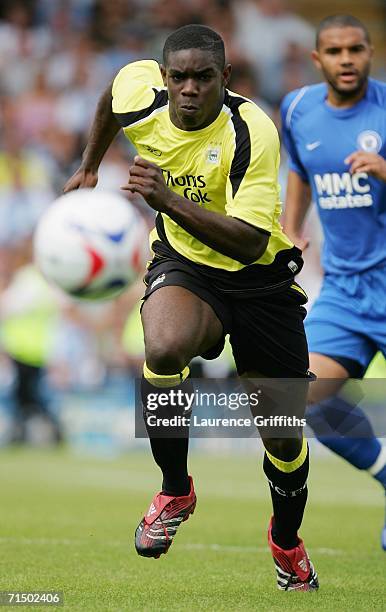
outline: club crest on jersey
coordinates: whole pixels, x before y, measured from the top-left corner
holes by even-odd
[[[206,160],[210,163],[214,164],[218,164],[219,163],[220,155],[220,148],[218,147],[212,147],[207,150]]]
[[[366,152],[377,153],[380,151],[382,144],[382,140],[380,135],[376,131],[370,130],[365,130],[360,133],[357,138],[357,144],[359,149]]]

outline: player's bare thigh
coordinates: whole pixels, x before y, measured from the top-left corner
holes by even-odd
[[[308,396],[308,404],[312,404],[317,403],[334,395],[339,392],[344,383],[349,377],[348,371],[339,363],[330,357],[317,353],[310,353],[309,357],[310,361],[310,370],[316,375],[317,379],[310,384]]]
[[[142,322],[144,331],[146,363],[151,370],[159,374],[174,374],[184,368],[192,358],[207,351],[220,341],[223,331],[221,323],[210,305],[190,291],[182,287],[176,286],[168,286],[160,288],[149,296],[142,307]]]

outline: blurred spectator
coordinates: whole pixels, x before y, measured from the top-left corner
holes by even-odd
[[[154,0],[152,5],[151,12],[148,16],[149,24],[152,34],[151,41],[149,41],[148,50],[149,56],[162,62],[162,49],[165,40],[169,34],[177,28],[192,22],[197,23],[203,23],[202,17],[195,12],[193,6],[193,11],[191,10],[190,3],[183,0]],[[208,0],[208,4],[212,1]]]
[[[135,23],[130,22],[125,24],[117,34],[115,45],[104,51],[104,56],[107,62],[112,75],[116,74],[118,70],[128,63],[134,61],[141,59],[147,59],[149,56],[148,46],[152,38],[152,31],[143,23]]]
[[[52,333],[57,313],[57,307],[52,291],[46,282],[31,263],[31,241],[30,237],[19,243],[18,258],[14,260],[15,268],[13,277],[0,294],[1,349],[8,356],[14,372],[14,384],[12,390],[12,399],[15,411],[15,416],[11,436],[13,442],[23,442],[28,440],[31,427],[36,431],[36,424],[40,430],[45,429],[48,436],[45,441],[59,442],[61,438],[59,425],[49,409],[49,403],[43,392],[43,379],[53,337]]]
[[[282,87],[283,95],[288,92],[301,87],[306,83],[308,84],[315,81],[315,76],[314,69],[309,60],[309,53],[299,44],[295,42],[289,42],[287,46],[286,52],[282,62],[282,72],[283,76],[282,83]]]
[[[304,75],[299,78],[299,86],[309,79],[309,67],[311,63],[308,56],[314,45],[314,29],[304,20],[287,9],[285,0],[233,0],[233,7],[237,25],[236,36],[237,42],[247,55],[254,66],[259,76],[261,85],[261,93],[270,103],[277,104],[285,92],[285,60],[289,52],[289,46],[294,43],[302,50],[302,54],[296,55],[300,70],[304,71]]]
[[[91,18],[90,30],[93,38],[97,43],[101,49],[111,47],[115,45],[125,27],[136,19],[138,6],[136,2],[132,0],[96,0],[93,7]]]
[[[46,75],[46,70],[43,62],[34,76],[29,89],[21,93],[14,102],[15,110],[15,118],[17,130],[22,134],[24,144],[27,145],[32,142],[38,145],[42,142],[43,138],[45,132],[53,128],[56,122],[55,110],[56,110],[57,95],[48,85]]]
[[[31,85],[38,67],[37,62],[48,56],[52,46],[52,37],[47,25],[35,26],[33,19],[33,3],[20,0],[3,0],[2,5],[0,27],[0,62],[1,88],[8,93],[15,94],[28,89]]]
[[[48,168],[43,159],[35,150],[22,146],[22,135],[11,125],[7,125],[7,129],[3,130],[2,146],[0,150],[0,244],[17,244],[32,232],[40,215],[54,198],[54,193],[52,189]]]
[[[128,169],[132,161],[128,154],[126,143],[121,143],[118,137],[107,152],[100,167],[97,189],[120,190],[120,187],[126,184],[128,179]],[[126,197],[125,191],[120,193]]]
[[[97,97],[104,87],[106,83],[113,75],[106,58],[98,49],[96,41],[86,33],[78,33],[70,37],[66,36],[62,41],[61,48],[48,59],[47,70],[47,79],[50,87],[68,94],[76,93],[84,97],[92,98],[95,106]],[[81,116],[84,120],[84,112]]]
[[[61,306],[61,313],[56,325],[52,332],[52,343],[49,358],[49,379],[55,388],[63,390],[72,389],[89,389],[103,386],[107,373],[107,360],[103,358],[104,340],[105,333],[110,333],[112,321],[112,311],[115,307],[109,302],[88,302],[81,303],[61,294],[60,300]]]
[[[95,0],[54,0],[39,0],[35,2],[35,19],[37,23],[47,25],[54,36],[56,41],[61,45],[61,38],[69,34],[72,35],[76,32],[81,32],[88,28],[90,23],[91,15]]]
[[[249,65],[250,63],[243,49],[237,40],[236,33],[236,22],[235,15],[230,3],[225,1],[217,0],[206,1],[202,0],[197,0],[201,6],[200,14],[204,23],[218,32],[223,38],[226,51],[226,61],[231,63],[233,68],[239,67],[241,68],[245,65]]]
[[[51,184],[54,196],[62,194],[63,185],[76,169],[79,165],[82,151],[84,149],[82,136],[77,132],[69,131],[56,126],[45,132],[44,145],[42,151],[45,156],[45,163],[51,178]]]
[[[274,109],[260,96],[258,80],[252,66],[247,62],[245,62],[240,64],[232,65],[232,70],[230,86],[231,90],[253,101],[273,119],[274,114]]]

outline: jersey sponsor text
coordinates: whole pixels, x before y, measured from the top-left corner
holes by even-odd
[[[324,209],[341,209],[367,207],[373,205],[373,199],[370,190],[370,186],[367,181],[368,177],[367,173],[359,172],[352,175],[347,171],[341,174],[337,173],[314,174],[314,179],[320,207]]]
[[[167,186],[172,188],[179,187],[185,187],[183,193],[183,197],[191,200],[196,203],[203,204],[208,203],[212,200],[208,197],[208,193],[202,190],[207,186],[203,175],[197,175],[197,176],[188,174],[182,176],[174,177],[169,170],[162,169],[163,175]]]

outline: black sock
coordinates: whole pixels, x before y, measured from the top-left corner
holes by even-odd
[[[300,528],[307,499],[308,492],[306,483],[309,470],[309,451],[303,464],[297,469],[292,472],[284,472],[279,470],[270,460],[266,453],[264,459],[264,470],[269,482],[273,507],[274,518],[272,528],[272,537],[274,542],[283,549],[290,549],[296,547],[298,543],[297,531]]]
[[[146,410],[148,393],[168,393],[172,390],[176,391],[181,390],[185,393],[193,393],[192,383],[189,377],[178,386],[168,387],[156,387],[143,377],[141,384],[141,393],[146,427],[149,437],[153,456],[163,475],[162,492],[168,495],[175,496],[189,495],[190,485],[188,475],[187,462],[189,439],[189,426],[183,426],[176,428],[164,427],[164,428],[148,426],[145,418],[150,412]],[[184,410],[184,406],[168,406],[158,408],[153,414],[159,417],[183,416],[190,419],[190,412]]]

